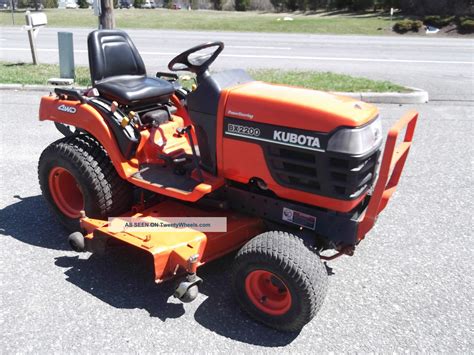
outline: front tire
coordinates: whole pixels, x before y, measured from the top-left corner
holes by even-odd
[[[249,241],[238,253],[234,261],[232,282],[234,293],[241,308],[258,321],[270,327],[283,331],[298,331],[314,317],[321,307],[327,291],[328,278],[326,269],[316,253],[309,249],[299,237],[280,231],[274,231],[261,234]]]
[[[54,142],[45,149],[40,158],[38,168],[39,181],[42,193],[49,206],[62,224],[71,232],[80,230],[79,217],[82,209],[88,217],[103,219],[109,217],[118,215],[130,209],[133,199],[133,193],[132,186],[118,175],[105,150],[91,135],[81,134],[63,138]]]

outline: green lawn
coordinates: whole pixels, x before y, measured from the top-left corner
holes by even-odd
[[[388,81],[381,81],[328,72],[300,71],[286,71],[271,69],[267,70],[251,70],[250,75],[257,80],[273,83],[297,86],[325,91],[354,92],[406,92],[410,91],[406,88]]]
[[[159,9],[152,10],[146,9],[115,9],[117,28],[175,29],[190,30],[254,31],[259,32],[312,33],[350,34],[365,34],[370,35],[387,33],[390,26],[390,21],[388,16],[378,13],[356,14],[340,14],[322,13],[314,15],[248,12],[204,11],[171,10]],[[48,19],[48,25],[53,27],[86,27],[93,28],[97,27],[97,17],[93,16],[92,9],[45,9]],[[10,12],[0,11],[0,26],[11,25],[12,21]],[[24,13],[15,13],[15,23],[22,26],[25,22]],[[293,17],[294,21],[282,21],[285,16]]]
[[[17,84],[29,84],[46,85],[48,79],[55,77],[59,77],[59,65],[43,64],[35,66],[31,64],[19,63],[12,63],[0,62],[0,83]],[[84,86],[90,84],[90,77],[88,67],[76,67],[76,81],[77,85]]]
[[[403,87],[387,81],[377,81],[338,74],[326,72],[294,71],[284,71],[273,69],[267,69],[263,70],[251,70],[250,74],[257,80],[275,83],[285,84],[326,91],[361,92],[404,92],[408,90]],[[43,64],[36,66],[31,64],[17,63],[10,63],[0,62],[0,83],[17,84],[31,84],[46,85],[48,79],[59,75],[59,69],[58,65]],[[77,85],[84,86],[90,85],[90,79],[88,67],[76,67],[76,81]]]

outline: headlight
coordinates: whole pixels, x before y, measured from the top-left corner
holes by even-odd
[[[335,132],[330,138],[328,142],[327,150],[330,151],[355,155],[360,155],[370,151],[377,146],[379,146],[382,140],[382,130],[381,119],[378,115],[371,123],[359,128],[343,128]]]

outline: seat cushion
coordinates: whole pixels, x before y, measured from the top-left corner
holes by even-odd
[[[147,104],[152,103],[166,103],[174,92],[174,86],[166,80],[138,75],[123,75],[121,76],[113,76],[98,82],[94,85],[98,90],[101,95],[110,100],[115,100],[120,104],[130,106]]]

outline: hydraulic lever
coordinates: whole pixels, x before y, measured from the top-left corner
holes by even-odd
[[[189,126],[178,128],[176,132],[180,135],[186,134],[188,138],[191,146],[194,164],[197,171],[200,182],[203,182],[204,180],[201,168],[199,164],[199,160],[196,151],[192,134],[191,133],[192,125],[187,125]]]

